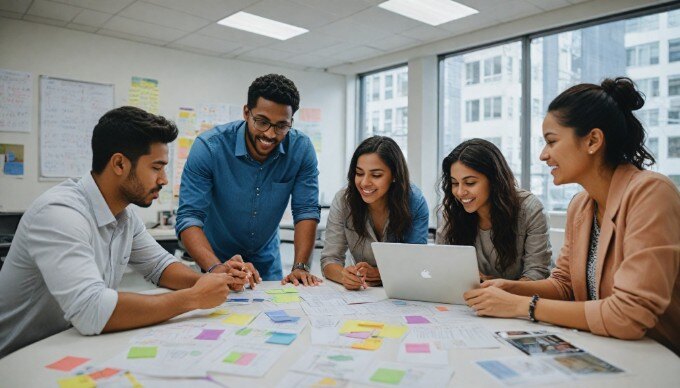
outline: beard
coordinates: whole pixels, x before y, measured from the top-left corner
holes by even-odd
[[[159,192],[163,187],[159,185],[151,191],[146,191],[144,187],[136,176],[135,167],[131,171],[129,176],[121,187],[121,192],[125,201],[143,208],[148,208],[153,203],[153,199],[147,201],[147,197],[152,194]]]
[[[251,132],[250,128],[246,127],[246,137],[248,142],[252,145],[255,152],[259,155],[264,157],[269,155],[269,153],[261,153],[258,147],[258,143],[257,138],[263,138],[269,140],[273,140],[274,142],[273,147],[271,153],[281,141],[277,139],[271,139],[265,136],[261,135],[255,135]]]

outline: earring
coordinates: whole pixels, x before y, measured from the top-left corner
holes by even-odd
[[[593,154],[593,151],[591,150],[590,149],[589,154]]]

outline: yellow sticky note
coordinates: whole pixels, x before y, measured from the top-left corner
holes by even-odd
[[[209,317],[214,318],[223,317],[230,314],[230,311],[226,309],[216,309],[216,310],[212,312],[209,316]]]
[[[408,328],[406,325],[386,325],[379,331],[378,336],[384,338],[401,338],[407,332]]]
[[[77,376],[65,378],[58,380],[59,388],[96,388],[96,382],[88,375],[79,375]]]
[[[285,294],[297,294],[298,292],[297,288],[291,287],[284,287],[286,288],[282,288],[266,290],[265,293],[272,295]]]
[[[382,339],[378,338],[369,338],[361,342],[353,344],[352,348],[356,349],[369,350],[376,350],[380,348],[382,344]]]
[[[129,372],[126,372],[125,375],[132,385],[133,388],[143,388],[143,386],[136,378],[136,377]]]
[[[225,319],[220,322],[227,324],[243,326],[247,325],[253,320],[254,316],[255,315],[245,314],[239,314],[235,313],[230,315]]]
[[[353,332],[370,332],[376,329],[382,328],[385,324],[378,322],[365,321],[353,320],[347,320],[339,330],[340,334],[345,334]]]
[[[329,377],[325,377],[312,385],[313,388],[328,387],[334,387],[338,385],[338,382],[334,379]]]
[[[300,298],[298,294],[295,294],[288,293],[284,294],[277,294],[273,296],[272,301],[275,303],[287,303],[300,302]]]

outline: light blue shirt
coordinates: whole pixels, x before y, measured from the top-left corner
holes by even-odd
[[[278,226],[290,198],[294,223],[307,219],[320,220],[320,209],[318,203],[318,171],[316,154],[309,137],[295,129],[291,129],[284,139],[262,164],[249,155],[246,145],[246,124],[243,120],[230,123],[218,126],[200,135],[193,144],[182,175],[176,230],[178,237],[183,230],[193,226],[202,228],[214,252],[222,262],[237,254],[242,255],[245,261],[252,262],[264,280],[279,280],[283,277],[280,258]]]
[[[0,274],[0,358],[20,348],[62,331],[73,325],[82,335],[100,334],[113,312],[118,298],[117,288],[128,264],[156,285],[166,267],[177,260],[167,252],[148,234],[142,221],[129,207],[115,218],[92,177],[89,173],[81,179],[70,179],[50,189],[33,202],[22,218]]]

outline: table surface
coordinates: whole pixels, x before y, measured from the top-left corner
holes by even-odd
[[[680,379],[680,359],[663,346],[648,338],[636,341],[627,341],[597,336],[588,333],[539,324],[520,319],[498,319],[475,317],[470,320],[494,331],[505,330],[537,330],[546,329],[553,331],[566,340],[598,357],[625,370],[626,374],[622,376],[589,379],[578,381],[579,386],[601,387],[614,384],[618,387],[657,386],[662,387],[678,386]],[[68,355],[90,358],[95,362],[104,362],[127,348],[129,339],[145,328],[95,336],[82,336],[72,328],[19,350],[0,360],[0,387],[34,387],[57,386],[56,381],[68,375],[44,367]],[[453,349],[449,351],[449,362],[454,371],[448,386],[500,386],[495,380],[473,364],[477,360],[522,356],[520,352],[507,344],[495,349]],[[229,386],[244,384],[251,386],[274,386],[286,373],[289,367],[311,346],[309,324],[302,333],[288,348],[285,356],[280,359],[264,377],[258,379],[216,374],[211,376],[214,380]],[[377,360],[396,361],[399,340],[386,341],[381,348],[373,353]],[[265,282],[257,288],[264,289],[281,287],[279,282]],[[385,296],[383,288],[370,288],[365,291]],[[575,381],[555,385],[571,387]],[[363,385],[354,383],[349,386],[358,387]],[[305,315],[301,310],[290,310]],[[229,306],[230,310],[236,311],[235,306]],[[158,289],[151,292],[163,292]]]

